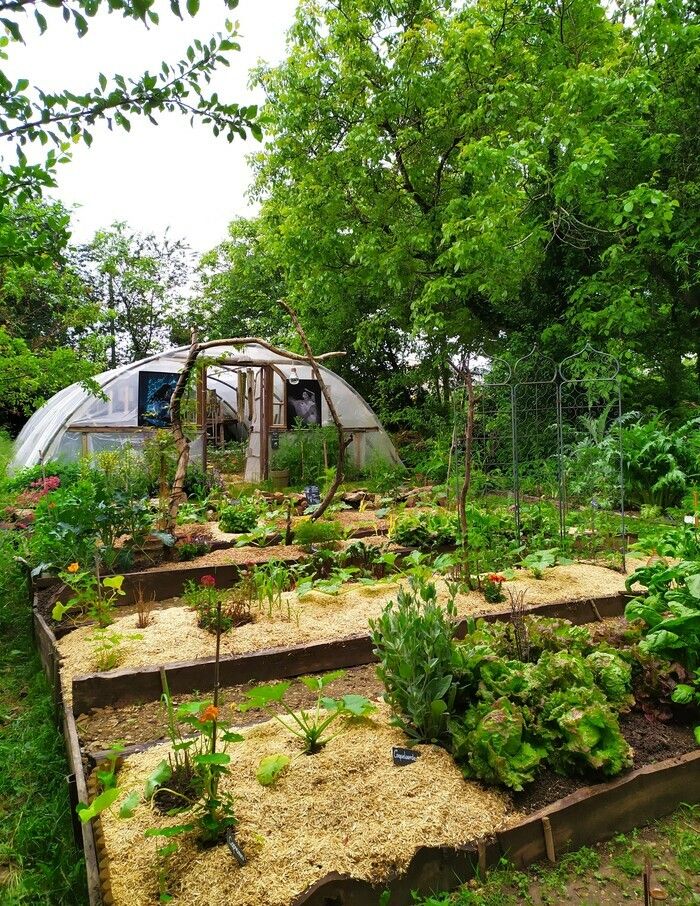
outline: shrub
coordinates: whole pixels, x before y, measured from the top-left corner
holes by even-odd
[[[243,533],[250,532],[256,527],[259,516],[258,509],[252,501],[242,501],[226,507],[221,510],[219,514],[219,527],[222,531],[230,533]]]
[[[336,541],[342,539],[345,534],[341,525],[338,521],[304,520],[299,522],[294,529],[293,536],[295,543],[301,545],[321,544]]]
[[[445,609],[437,603],[436,590],[434,584],[425,584],[411,579],[409,590],[400,589],[396,602],[390,602],[378,619],[369,622],[375,656],[380,660],[377,671],[387,690],[386,697],[394,712],[394,722],[416,741],[438,742],[446,740],[448,717],[454,703],[456,688],[453,682],[453,667],[454,605],[450,603]]]

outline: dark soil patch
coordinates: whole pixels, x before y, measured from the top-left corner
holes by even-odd
[[[121,708],[106,707],[94,710],[88,715],[81,715],[77,720],[78,732],[82,747],[92,754],[108,749],[114,742],[121,741],[126,747],[166,739],[165,710],[158,701]],[[374,664],[360,667],[348,669],[342,677],[328,686],[324,693],[331,697],[339,698],[346,694],[361,694],[376,700],[384,691],[383,684],[378,680]],[[246,691],[259,683],[250,683],[223,688],[220,692],[224,719],[233,725],[240,726],[252,724],[267,719],[267,714],[259,709],[252,709],[246,712],[239,712],[235,706],[244,700]],[[317,697],[300,682],[294,680],[285,698],[290,707],[297,710],[312,707]],[[180,696],[175,699],[176,704],[189,700],[195,696]],[[186,733],[189,728],[183,728]]]
[[[695,751],[697,747],[691,727],[646,720],[642,713],[634,711],[620,716],[620,727],[625,738],[634,750],[632,769],[637,769],[663,760]],[[560,776],[546,767],[523,792],[513,794],[513,800],[516,808],[526,813],[534,812],[586,786],[593,786],[606,781],[596,777],[588,778],[584,777],[576,778]]]

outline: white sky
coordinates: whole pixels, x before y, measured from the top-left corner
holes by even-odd
[[[68,206],[78,205],[73,215],[74,242],[88,241],[97,229],[123,219],[137,230],[162,232],[170,226],[172,236],[185,238],[195,251],[204,252],[225,238],[227,224],[236,215],[251,212],[245,195],[251,177],[244,157],[261,146],[252,137],[229,144],[224,137],[215,138],[209,128],[201,123],[191,127],[187,118],[175,113],[163,113],[157,126],[131,116],[131,132],[95,127],[92,147],[76,146],[71,163],[59,167],[57,196]],[[67,88],[79,93],[97,85],[97,73],[139,75],[146,69],[156,72],[162,60],[177,62],[195,37],[206,38],[223,29],[226,18],[239,21],[241,51],[228,54],[230,67],[222,67],[213,84],[222,100],[258,104],[263,98],[247,89],[248,72],[260,59],[273,64],[284,58],[286,34],[298,0],[244,0],[231,12],[218,0],[203,0],[199,14],[192,19],[183,11],[184,22],[169,13],[169,3],[161,1],[154,6],[161,16],[160,26],[148,30],[140,23],[101,13],[89,21],[91,30],[79,40],[73,26],[49,15],[49,30],[40,38],[29,23],[23,30],[27,46],[11,45],[11,58],[3,67],[10,77],[24,77],[45,90]]]

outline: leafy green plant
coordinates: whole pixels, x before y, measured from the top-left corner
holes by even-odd
[[[426,584],[411,577],[408,590],[401,588],[395,601],[389,602],[378,619],[369,621],[374,653],[379,659],[378,674],[387,689],[386,698],[393,710],[393,721],[417,742],[436,742],[446,740],[448,720],[456,696],[453,680],[453,647],[455,606],[451,600],[444,608],[438,604],[435,584]]]
[[[76,562],[69,565],[64,572],[59,573],[59,578],[69,587],[73,594],[66,604],[59,602],[55,604],[52,610],[52,618],[58,622],[67,614],[74,612],[79,616],[85,616],[96,621],[101,629],[105,629],[114,621],[115,603],[118,597],[126,594],[122,589],[124,577],[120,575],[101,578],[92,572],[80,569],[80,565]]]
[[[219,528],[223,531],[229,533],[248,533],[252,531],[256,528],[259,517],[259,511],[257,506],[250,500],[242,500],[235,504],[226,507],[219,511]]]
[[[628,590],[638,582],[647,587],[649,593],[645,596],[636,597],[626,605],[625,617],[630,621],[641,620],[645,625],[645,633],[639,647],[644,651],[671,661],[678,660],[690,671],[694,671],[700,664],[700,562],[682,561],[671,566],[661,562],[637,569],[625,582]]]
[[[267,614],[271,619],[275,611],[281,616],[284,612],[282,595],[291,586],[291,577],[288,568],[280,561],[271,560],[265,563],[257,565],[250,576],[250,583],[256,598],[258,608],[262,611],[267,608]],[[291,619],[291,602],[287,601],[287,616]]]
[[[252,622],[251,601],[247,586],[241,585],[225,593],[216,587],[216,578],[212,575],[202,575],[198,583],[191,579],[186,583],[183,594],[184,603],[197,612],[199,626],[215,634],[219,625],[222,632],[227,632],[234,627]],[[217,610],[219,602],[222,604],[220,618]]]
[[[416,514],[404,515],[397,520],[390,534],[391,540],[398,544],[418,548],[422,550],[432,550],[440,547],[453,545],[457,543],[459,533],[457,517],[452,514],[435,511],[423,512]]]
[[[121,643],[126,640],[141,640],[143,636],[137,633],[122,634],[108,629],[98,629],[90,636],[86,637],[86,641],[93,643],[93,651],[96,668],[99,672],[110,670],[118,666],[122,657]]]
[[[536,579],[542,579],[546,570],[557,565],[563,565],[572,563],[572,561],[560,555],[557,548],[550,548],[552,549],[538,550],[528,555],[521,560],[521,565],[530,570],[532,576]]]
[[[329,684],[343,676],[345,672],[341,670],[320,676],[301,678],[301,682],[311,691],[317,693],[317,700],[314,708],[310,711],[296,712],[288,706],[284,700],[285,694],[291,685],[291,681],[287,681],[258,686],[246,692],[246,701],[239,705],[239,709],[244,712],[254,708],[266,711],[290,733],[302,740],[304,753],[309,755],[317,752],[342,731],[329,735],[330,728],[337,721],[366,717],[376,709],[365,696],[349,694],[338,700],[322,696],[323,691]],[[277,712],[276,706],[281,707],[288,717],[286,721]]]
[[[293,534],[294,542],[302,546],[306,546],[314,544],[325,544],[339,540],[344,537],[344,531],[341,524],[336,521],[328,521],[304,519],[297,523],[294,529]]]
[[[547,749],[528,734],[522,708],[505,698],[500,698],[492,703],[481,703],[469,709],[463,719],[450,720],[451,748],[454,756],[461,764],[465,776],[502,784],[516,790],[522,790],[525,785],[533,780],[537,768],[547,754]]]
[[[555,692],[545,700],[539,715],[539,724],[543,738],[547,741],[549,749],[548,760],[554,769],[566,774],[584,773],[592,769],[599,771],[607,776],[613,776],[632,764],[632,753],[620,730],[616,716],[607,703],[603,693],[588,687],[573,687]]]

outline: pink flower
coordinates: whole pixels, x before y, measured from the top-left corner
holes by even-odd
[[[212,575],[208,574],[204,575],[200,578],[200,584],[205,587],[216,587],[216,578]]]

